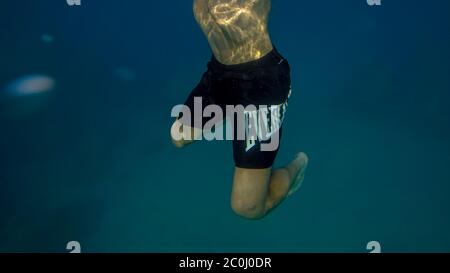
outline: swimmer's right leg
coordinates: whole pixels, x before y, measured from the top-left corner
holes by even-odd
[[[183,148],[193,143],[196,139],[200,139],[203,133],[201,129],[191,127],[184,125],[177,118],[173,124],[171,128],[171,140],[175,147],[179,148]]]

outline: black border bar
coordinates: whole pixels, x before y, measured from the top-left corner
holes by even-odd
[[[314,271],[343,269],[345,270],[354,269],[364,273],[367,269],[383,271],[396,268],[403,270],[411,268],[416,269],[421,266],[428,268],[439,268],[445,272],[449,269],[450,261],[450,254],[287,254],[262,253],[256,254],[234,254],[230,253],[214,254],[177,253],[155,254],[84,254],[0,254],[0,261],[3,267],[10,265],[14,268],[30,266],[34,269],[40,268],[47,269],[60,269],[68,268],[86,272],[86,268],[94,268],[98,266],[103,269],[122,270],[129,272],[133,268],[140,272],[298,272],[314,270]]]

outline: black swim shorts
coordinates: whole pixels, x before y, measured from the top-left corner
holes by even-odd
[[[231,120],[233,135],[233,155],[236,166],[241,168],[260,169],[272,167],[278,151],[281,137],[282,126],[291,90],[290,65],[275,49],[260,59],[246,63],[235,65],[223,65],[213,56],[200,82],[191,93],[184,104],[193,114],[195,110],[194,102],[201,99],[202,105],[202,111],[210,105],[218,105],[224,113],[223,119]],[[244,115],[233,114],[225,116],[227,106],[241,106],[245,108]],[[180,119],[183,124],[192,127],[199,127],[198,122],[194,124],[194,115],[187,119],[180,115]],[[244,126],[244,138],[237,136],[237,124]],[[201,126],[203,126],[215,116],[201,117]]]

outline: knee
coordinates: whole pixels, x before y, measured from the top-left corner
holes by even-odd
[[[172,144],[177,148],[182,148],[186,146],[186,142],[183,138],[182,134],[181,134],[173,129],[173,125],[172,128],[170,132],[170,136]]]
[[[181,140],[177,141],[179,140],[175,140],[172,136],[171,139],[172,143],[175,147],[180,149],[185,147],[186,146],[185,141]]]
[[[180,138],[176,136],[178,135],[175,135],[172,129],[170,133],[170,138],[173,145],[177,148],[183,148],[184,146],[184,141],[182,139],[178,140]]]
[[[247,201],[239,200],[233,200],[231,203],[232,210],[239,216],[243,217],[244,218],[252,220],[256,220],[260,219],[264,217],[266,212],[265,210],[265,206]]]
[[[173,124],[170,131],[170,135],[172,144],[177,148],[183,148],[193,142],[194,132],[193,130],[185,129],[181,123],[177,120]]]

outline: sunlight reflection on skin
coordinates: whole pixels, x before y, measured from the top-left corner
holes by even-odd
[[[244,14],[248,16],[252,16],[251,10],[256,0],[247,1],[243,6],[239,6],[237,0],[233,0],[230,2],[225,3],[221,3],[214,5],[210,8],[210,12],[217,18],[216,22],[221,25],[229,25],[233,23],[238,19],[240,15]]]
[[[216,57],[219,61],[225,64],[238,64],[254,60],[259,58],[270,52],[273,48],[267,28],[268,18],[271,6],[271,0],[194,0],[194,11],[197,21],[205,34]]]

